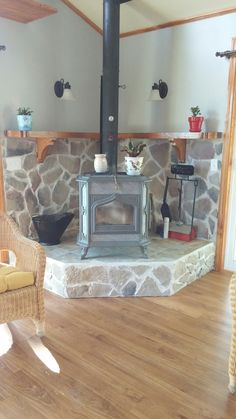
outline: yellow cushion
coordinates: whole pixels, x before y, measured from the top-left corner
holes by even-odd
[[[3,266],[5,267],[0,267],[0,293],[2,293],[6,291],[13,290],[28,286],[33,284],[34,282],[34,277],[32,272],[20,272],[17,268],[10,266]]]

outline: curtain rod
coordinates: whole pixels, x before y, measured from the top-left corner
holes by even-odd
[[[223,52],[217,52],[215,53],[216,57],[225,57],[229,59],[230,58],[234,56],[236,56],[236,50],[227,50]]]

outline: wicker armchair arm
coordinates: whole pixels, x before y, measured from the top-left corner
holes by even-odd
[[[46,256],[45,252],[42,246],[36,242],[27,238],[22,235],[14,221],[10,217],[3,215],[5,216],[1,216],[1,228],[3,232],[3,239],[1,244],[0,242],[0,248],[4,249],[11,250],[15,253],[16,257],[16,265],[20,270],[25,271],[33,271],[35,278],[35,285],[38,287],[43,287],[44,273],[45,272]],[[4,226],[2,227],[3,222]]]

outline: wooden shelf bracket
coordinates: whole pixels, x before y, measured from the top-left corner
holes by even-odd
[[[56,139],[48,138],[37,138],[36,145],[37,161],[40,163],[42,163],[47,155],[48,149],[51,145],[53,145]]]
[[[186,139],[183,139],[180,138],[176,139],[171,139],[170,142],[176,149],[177,153],[178,161],[184,163],[186,160]]]

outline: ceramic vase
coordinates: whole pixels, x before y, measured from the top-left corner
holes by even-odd
[[[132,175],[132,176],[136,175],[140,175],[142,170],[143,162],[144,157],[141,156],[133,157],[126,156],[125,159],[125,163],[126,171],[127,175]]]
[[[102,173],[107,172],[108,168],[107,159],[106,154],[95,154],[94,167],[96,173]]]
[[[18,130],[19,129],[21,131],[31,131],[32,129],[32,115],[17,115]]]

